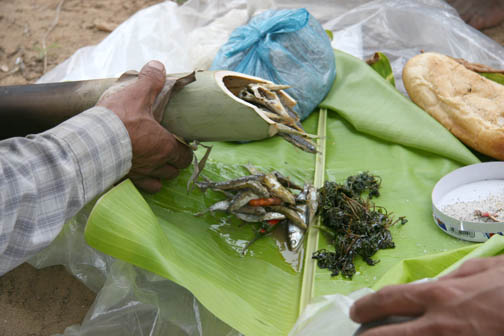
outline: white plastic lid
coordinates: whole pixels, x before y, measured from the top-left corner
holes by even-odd
[[[476,219],[468,219],[476,211],[488,212],[487,208],[492,206],[489,201],[504,199],[504,162],[486,162],[459,168],[440,179],[433,189],[432,196],[433,216],[436,225],[446,233],[460,239],[476,242],[484,242],[495,234],[504,235],[504,222],[498,221],[481,222]],[[461,212],[459,216],[453,215],[453,206],[460,206]],[[501,221],[500,217],[493,217]],[[452,211],[448,213],[450,207]],[[502,214],[504,215],[504,208]]]

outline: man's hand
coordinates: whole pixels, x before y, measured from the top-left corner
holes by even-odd
[[[159,61],[151,61],[142,68],[136,81],[124,88],[112,94],[102,97],[96,105],[105,107],[113,111],[121,120],[124,124],[131,140],[133,156],[131,169],[128,176],[138,187],[149,192],[158,192],[162,186],[160,179],[169,179],[177,176],[179,170],[188,166],[192,159],[192,151],[186,146],[177,141],[174,136],[160,125],[153,115],[152,107],[157,96],[165,84],[165,68]]]
[[[355,322],[364,323],[383,319],[393,315],[418,317],[414,320],[399,324],[377,327],[365,332],[361,336],[443,336],[448,335],[461,336],[478,335],[491,336],[504,335],[504,268],[504,256],[473,259],[464,263],[460,268],[446,276],[428,283],[399,285],[386,287],[375,293],[362,298],[354,303],[350,311],[350,316]]]

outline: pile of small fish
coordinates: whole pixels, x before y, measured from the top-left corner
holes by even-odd
[[[316,146],[312,140],[315,136],[306,133],[301,124],[298,115],[292,108],[296,103],[288,101],[282,96],[277,93],[280,90],[289,89],[288,85],[282,85],[259,83],[253,83],[248,85],[240,91],[238,97],[256,106],[270,119],[274,121],[279,135],[299,148],[306,152],[313,153],[317,152]]]
[[[195,183],[203,191],[210,189],[224,193],[227,198],[214,204],[196,215],[202,215],[208,212],[221,211],[229,213],[246,222],[261,223],[261,226],[255,238],[245,248],[243,252],[256,240],[270,233],[278,227],[283,226],[278,224],[284,223],[287,228],[287,242],[290,250],[297,250],[303,240],[306,229],[315,216],[318,206],[318,191],[310,184],[306,184],[302,187],[292,182],[277,171],[269,173],[263,173],[252,167],[247,167],[251,174],[235,179],[219,182],[206,181]],[[290,190],[299,190],[296,195]]]

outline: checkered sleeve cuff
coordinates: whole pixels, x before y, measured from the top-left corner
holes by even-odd
[[[127,174],[131,166],[132,152],[130,139],[127,131],[121,120],[109,109],[102,107],[94,107],[46,132],[65,142],[69,147],[78,167],[77,175],[80,179],[84,203],[88,202]]]

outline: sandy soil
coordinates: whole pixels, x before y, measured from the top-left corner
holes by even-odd
[[[108,35],[112,30],[138,10],[163,1],[158,0],[22,0],[0,0],[0,85],[24,84],[36,81],[41,75],[66,59],[81,47],[98,43]],[[58,12],[58,6],[62,1],[62,6]]]
[[[111,30],[138,10],[162,1],[158,0],[64,0],[59,12],[57,9],[62,0],[0,0],[0,85],[26,84],[36,81],[41,75],[73,54],[78,48],[98,43],[109,34]],[[42,270],[36,270],[28,264],[24,264],[0,278],[0,336],[35,335],[49,335],[63,332],[65,327],[82,321],[96,295],[75,279],[61,266],[50,267]],[[504,25],[483,31],[488,35],[504,45]]]
[[[77,280],[61,266],[55,266],[37,270],[28,264],[24,264],[0,278],[0,336],[32,335],[50,335],[56,333],[62,333],[64,329],[72,324],[80,323],[89,309],[95,298],[95,294]]]

